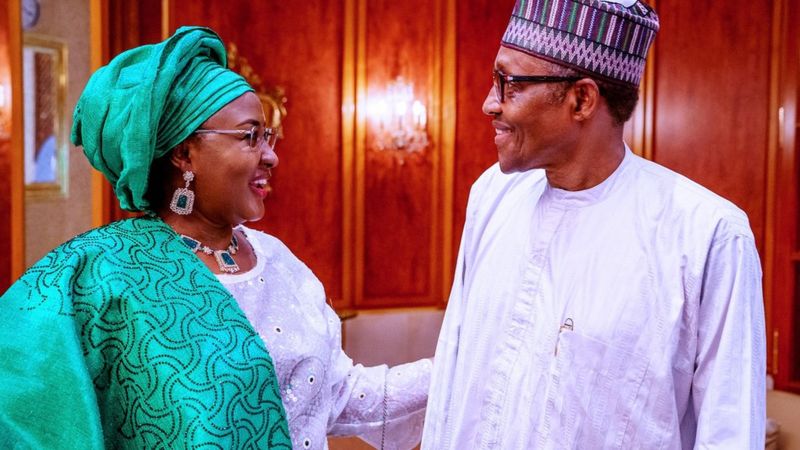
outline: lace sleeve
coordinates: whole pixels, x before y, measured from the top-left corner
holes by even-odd
[[[352,365],[352,361],[342,352],[339,364],[349,364],[350,368],[339,384],[334,386],[334,403],[329,430],[329,434],[341,436],[355,435],[377,448],[392,449],[400,450],[413,448],[420,442],[427,400],[432,364],[430,358],[389,368],[385,365],[373,367],[365,367],[361,365]]]

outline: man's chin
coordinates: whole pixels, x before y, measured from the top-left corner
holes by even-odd
[[[510,174],[515,173],[520,171],[519,165],[512,161],[507,160],[500,157],[498,159],[499,167],[502,173],[506,174]]]

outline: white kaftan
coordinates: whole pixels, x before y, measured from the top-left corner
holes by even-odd
[[[472,188],[454,283],[437,348],[423,440],[423,449],[596,449],[763,448],[765,415],[765,336],[759,259],[746,215],[734,205],[684,177],[626,151],[623,161],[611,176],[593,189],[571,192],[550,187],[541,169],[505,176],[496,164],[484,173]]]
[[[261,232],[241,226],[255,252],[258,261],[253,269],[241,274],[217,276],[233,295],[256,331],[262,338],[273,360],[279,382],[294,449],[328,449],[326,435],[357,435],[374,446],[380,447],[385,407],[386,411],[385,449],[409,449],[418,444],[421,436],[432,362],[426,359],[388,369],[385,365],[369,368],[354,364],[342,349],[340,320],[326,302],[323,286],[310,270],[277,239]],[[386,378],[386,401],[384,405],[384,382]]]

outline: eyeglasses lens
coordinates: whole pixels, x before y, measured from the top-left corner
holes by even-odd
[[[505,82],[504,76],[495,70],[493,73],[493,82],[495,93],[496,98],[500,104],[504,102],[504,80]]]
[[[276,132],[275,131],[271,129],[267,129],[266,131],[265,129],[265,141],[266,139],[268,145],[271,149],[275,149],[278,137]]]
[[[277,141],[277,135],[274,130],[270,128],[266,128],[262,131],[257,128],[259,127],[254,127],[250,130],[249,137],[249,145],[253,150],[258,149],[259,145],[259,140],[263,139],[270,148],[270,149],[274,149]]]
[[[249,142],[248,142],[251,149],[257,149],[258,145],[259,136],[259,132],[258,127],[253,126],[255,127],[251,128],[249,134],[248,133],[249,138]]]

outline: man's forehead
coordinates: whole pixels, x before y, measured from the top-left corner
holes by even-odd
[[[549,63],[542,59],[524,52],[510,48],[505,46],[501,46],[495,59],[495,69],[510,73],[510,71],[518,70],[535,70],[549,67]]]

